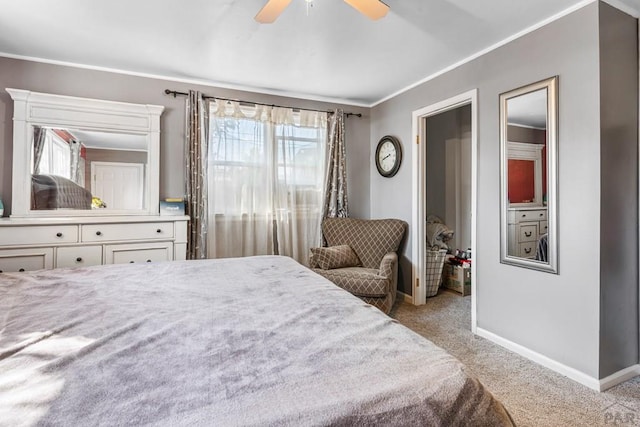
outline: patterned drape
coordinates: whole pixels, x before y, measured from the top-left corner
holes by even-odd
[[[343,109],[338,109],[330,116],[327,152],[327,164],[325,184],[325,200],[323,212],[323,218],[330,217],[348,217],[347,177],[344,114]]]
[[[81,158],[81,144],[74,139],[70,141],[69,146],[71,155],[70,157],[71,161],[70,170],[70,179],[76,183],[83,186],[84,184],[84,168],[81,168],[82,159]]]
[[[44,146],[47,129],[43,128],[39,126],[34,126],[34,133],[33,137],[34,145],[34,163],[33,161],[34,169],[34,174],[38,174]]]
[[[202,259],[207,257],[207,228],[208,214],[207,210],[208,186],[208,172],[207,167],[209,123],[208,102],[205,102],[201,93],[190,90],[186,105],[186,111],[185,178],[186,185],[185,192],[185,212],[190,218],[188,229],[187,252],[187,259]]]

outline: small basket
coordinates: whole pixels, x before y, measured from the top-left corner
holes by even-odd
[[[426,290],[426,296],[429,297],[436,295],[441,284],[442,274],[444,262],[446,258],[447,250],[443,249],[435,250],[427,250],[426,261],[426,282],[425,286]]]

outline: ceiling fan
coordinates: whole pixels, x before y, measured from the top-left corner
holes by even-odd
[[[385,16],[389,10],[389,6],[379,0],[343,0],[348,4],[367,17],[372,20],[377,20]],[[293,0],[269,0],[266,4],[258,13],[254,19],[260,23],[273,23],[289,4]],[[308,3],[314,0],[304,0]]]

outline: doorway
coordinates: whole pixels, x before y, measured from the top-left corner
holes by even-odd
[[[144,164],[136,163],[102,162],[94,161],[91,164],[91,191],[93,195],[98,195],[105,203],[109,209],[132,210],[144,209]]]
[[[416,140],[413,150],[413,222],[415,231],[412,235],[412,248],[414,256],[413,286],[412,299],[415,305],[426,304],[426,281],[427,219],[429,215],[436,215],[450,228],[454,230],[454,236],[448,245],[453,249],[470,250],[471,254],[476,254],[477,140],[477,89],[448,99],[413,112],[413,130]],[[476,330],[476,288],[478,283],[475,263],[471,263],[471,274],[472,332]]]

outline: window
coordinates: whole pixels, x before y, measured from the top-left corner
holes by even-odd
[[[47,131],[43,148],[42,157],[38,169],[38,174],[48,174],[61,176],[70,179],[71,175],[71,154],[69,146],[65,141],[58,137],[52,132]]]
[[[209,132],[209,219],[210,256],[215,257],[278,254],[291,256],[302,262],[306,261],[309,247],[319,244],[325,170],[326,134],[326,113],[310,112],[324,118],[320,120],[308,120],[289,109],[265,110],[218,103],[212,105]],[[224,114],[219,114],[215,108],[225,108]],[[277,123],[274,117],[281,119]]]

